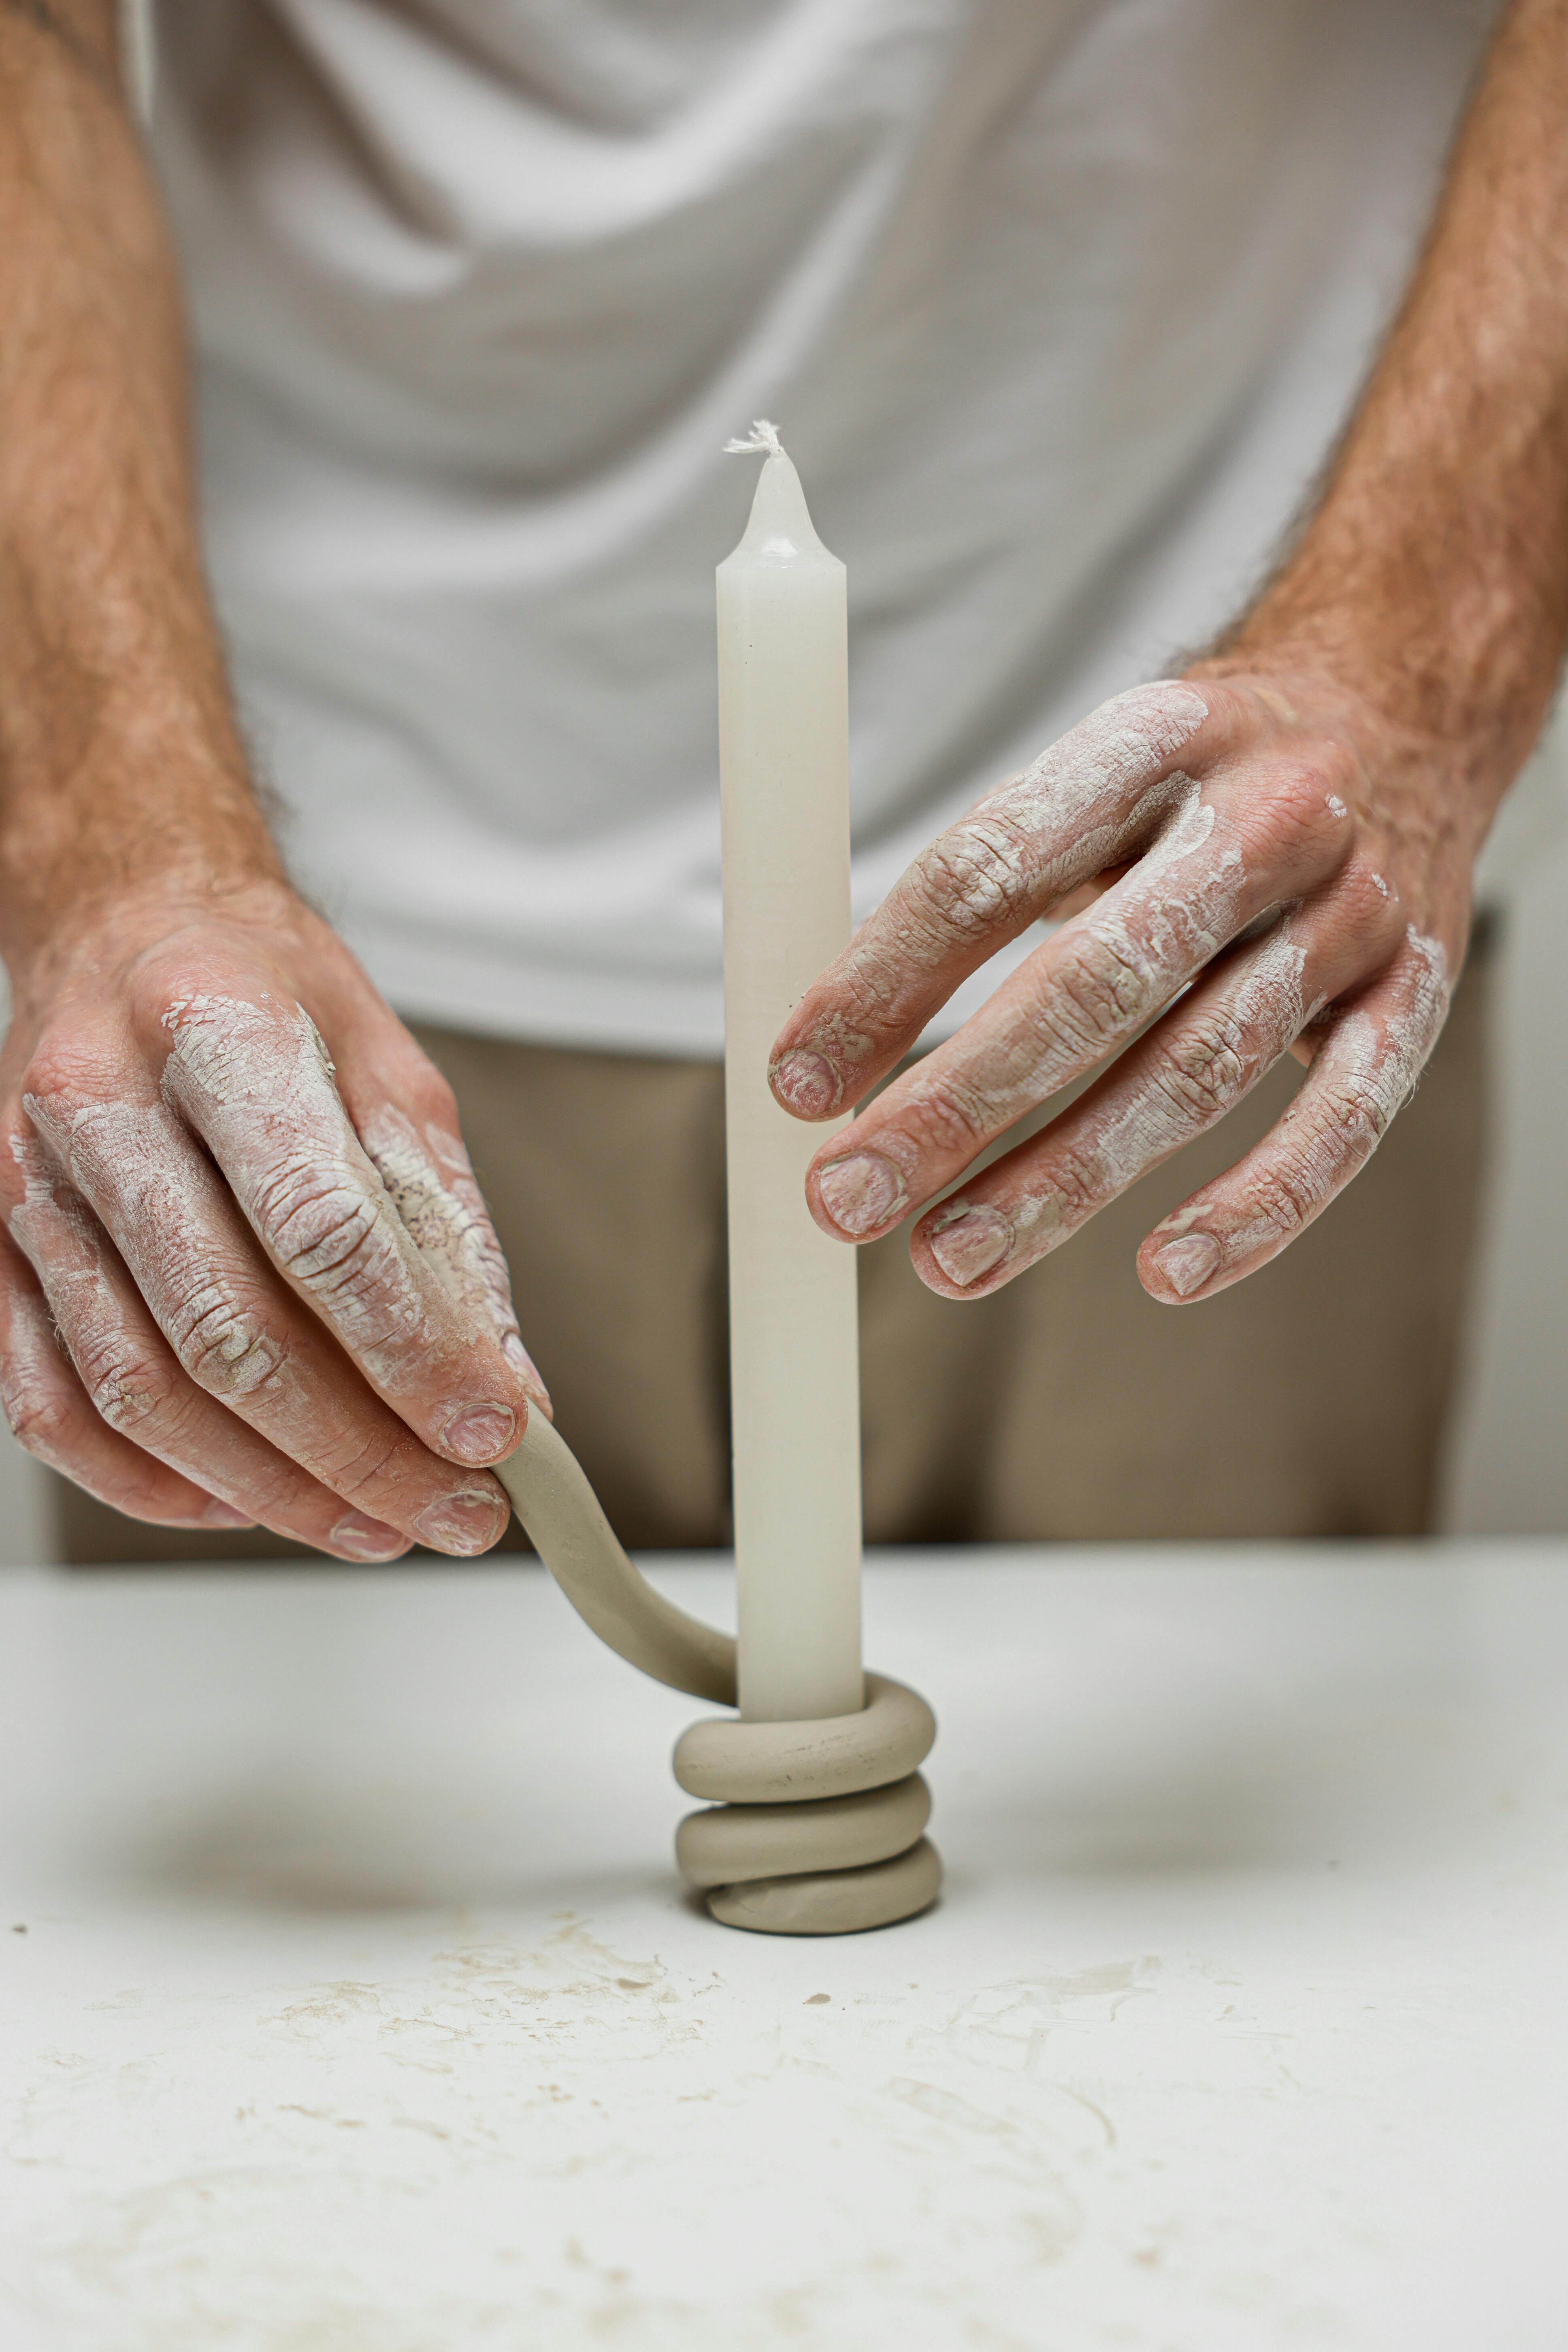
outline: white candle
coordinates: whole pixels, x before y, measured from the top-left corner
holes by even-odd
[[[770,1048],[789,1010],[847,940],[849,926],[846,570],[816,537],[795,470],[770,426],[758,426],[757,446],[767,449],[745,535],[717,572],[722,845],[730,1307],[740,1707],[749,1720],[792,1720],[855,1712],[864,1705],[859,1601],[861,1524],[856,1254],[817,1230],[804,1202],[804,1172],[826,1129],[795,1120],[773,1101],[766,1077]]]

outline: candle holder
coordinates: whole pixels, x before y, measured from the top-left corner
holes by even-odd
[[[935,1717],[921,1696],[890,1678],[868,1673],[866,1706],[857,1713],[805,1722],[700,1720],[680,1737],[673,1757],[676,1780],[689,1795],[715,1801],[682,1821],[675,1842],[679,1865],[721,1923],[763,1932],[807,1935],[851,1932],[891,1924],[927,1908],[941,1888],[941,1858],[924,1835],[931,1794],[918,1769],[935,1740]],[[578,1614],[607,1646],[651,1678],[722,1706],[736,1703],[735,1640],[680,1611],[644,1580],[618,1542],[581,1465],[544,1415],[530,1413],[522,1443],[496,1470],[536,1551]]]
[[[918,1769],[936,1736],[930,1707],[902,1684],[860,1671],[860,1518],[856,1263],[854,1254],[815,1230],[802,1197],[806,1170],[824,1129],[793,1120],[768,1087],[768,1052],[788,1011],[844,945],[850,918],[846,568],[816,535],[797,474],[770,421],[759,420],[751,436],[728,446],[763,457],[745,534],[718,570],[720,770],[723,876],[726,1157],[736,1549],[749,1719],[700,1721],[680,1738],[673,1762],[679,1786],[710,1804],[680,1823],[677,1861],[721,1923],[776,1934],[833,1934],[884,1926],[926,1908],[941,1886],[941,1861],[924,1835],[931,1797]],[[580,1616],[621,1657],[664,1684],[733,1708],[740,1680],[735,1640],[687,1616],[646,1584],[616,1540],[581,1467],[543,1415],[530,1415],[522,1443],[498,1472],[536,1549]],[[854,1713],[816,1714],[859,1696]]]

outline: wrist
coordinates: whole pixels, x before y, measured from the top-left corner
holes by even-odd
[[[1431,445],[1413,417],[1384,418],[1380,412],[1353,429],[1333,485],[1300,541],[1249,608],[1202,656],[1233,672],[1294,671],[1330,680],[1404,740],[1429,744],[1435,762],[1467,783],[1489,818],[1533,745],[1555,693],[1568,625],[1568,580],[1558,551],[1555,518],[1531,515],[1529,483],[1485,478]]]
[[[129,971],[146,954],[188,932],[207,932],[217,923],[228,934],[250,930],[272,941],[315,920],[276,865],[268,871],[230,855],[220,861],[185,850],[170,857],[159,869],[97,875],[92,885],[62,904],[30,903],[25,920],[10,925],[3,945],[15,1007],[19,1013],[68,993],[79,975]]]
[[[1285,574],[1242,620],[1185,668],[1188,677],[1276,681],[1288,698],[1327,710],[1384,759],[1423,761],[1447,791],[1472,810],[1479,836],[1528,756],[1550,707],[1555,683],[1555,651],[1529,646],[1522,630],[1505,656],[1491,655],[1469,642],[1463,625],[1441,629],[1427,616],[1396,609],[1391,597],[1321,591],[1314,580]]]
[[[157,718],[143,706],[121,722],[107,715],[74,743],[8,745],[9,788],[0,817],[0,950],[13,970],[47,955],[55,941],[83,934],[114,910],[223,901],[254,887],[284,884],[283,869],[230,729],[204,725],[205,714],[184,709]]]

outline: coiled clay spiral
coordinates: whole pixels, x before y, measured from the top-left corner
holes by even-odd
[[[867,1706],[858,1714],[803,1722],[699,1721],[679,1738],[673,1760],[677,1781],[688,1793],[713,1802],[682,1821],[677,1837],[677,1861],[689,1882],[704,1890],[712,1916],[731,1926],[783,1934],[834,1934],[885,1926],[926,1908],[941,1886],[941,1860],[923,1833],[930,1811],[929,1790],[918,1769],[935,1739],[935,1717],[919,1695],[888,1677],[866,1675]],[[648,1586],[620,1547],[575,1456],[542,1414],[531,1413],[521,1445],[496,1469],[536,1550],[573,1606],[602,1641],[642,1672],[673,1687],[731,1707],[736,1704],[736,1652],[733,1638],[689,1616]]]

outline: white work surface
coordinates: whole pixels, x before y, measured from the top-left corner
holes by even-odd
[[[538,1569],[0,1576],[0,2339],[7,2352],[539,2352],[874,2351],[1116,2352],[1560,2352],[1568,2339],[1564,2157],[1568,2152],[1568,1551],[1550,1547],[903,1555],[868,1570],[868,1659],[924,1689],[942,1724],[931,1768],[948,1889],[922,1921],[853,1939],[796,1942],[727,1932],[693,1907],[672,1875],[670,1742],[700,1707],[644,1682],[595,1643]],[[726,1577],[697,1565],[661,1577],[686,1604],[724,1614]]]

